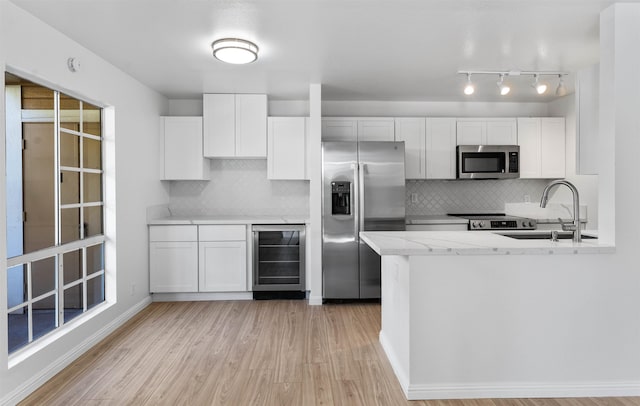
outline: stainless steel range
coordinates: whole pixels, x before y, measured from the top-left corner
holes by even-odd
[[[537,223],[535,219],[512,216],[508,216],[502,213],[474,213],[468,214],[464,213],[462,214],[448,214],[450,215],[466,219],[469,221],[467,229],[470,230],[478,230],[482,231],[489,230],[533,230],[537,228]]]

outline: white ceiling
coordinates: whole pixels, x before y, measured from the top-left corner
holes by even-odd
[[[513,93],[504,98],[497,95],[496,77],[477,78],[478,89],[472,97],[461,94],[465,78],[457,70],[509,70],[574,71],[599,61],[599,12],[614,1],[608,0],[177,0],[11,0],[16,4],[77,41],[147,85],[170,98],[198,98],[204,92],[267,93],[271,99],[302,100],[308,97],[309,83],[323,83],[322,94],[324,100],[499,101],[535,102],[553,100],[558,78],[550,78],[550,94],[540,98],[529,85],[531,77],[511,78]],[[211,56],[210,42],[228,36],[246,38],[260,46],[259,60],[247,66],[226,65]]]

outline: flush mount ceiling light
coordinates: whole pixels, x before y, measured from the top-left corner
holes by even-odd
[[[475,88],[472,82],[471,81],[471,73],[467,74],[467,82],[464,88],[464,94],[467,95],[471,95],[474,93],[475,89]]]
[[[539,82],[539,76],[538,74],[534,74],[534,81],[531,86],[535,89],[538,94],[543,94],[545,93],[547,89],[547,85],[544,83]]]
[[[214,41],[211,45],[214,57],[219,60],[227,63],[236,64],[245,64],[253,62],[257,59],[259,49],[257,45],[249,41],[236,38],[224,38]]]
[[[504,96],[505,95],[506,95],[510,92],[510,88],[508,85],[504,84],[504,80],[505,74],[500,74],[500,78],[498,82],[497,81],[497,85],[500,91],[500,94]]]
[[[563,77],[569,74],[568,72],[532,71],[486,71],[464,70],[457,73],[467,75],[467,81],[464,90],[464,95],[470,95],[474,93],[475,87],[471,81],[471,75],[498,75],[499,79],[497,85],[502,96],[509,94],[511,89],[509,85],[504,81],[510,76],[522,76],[524,75],[533,76],[534,82],[530,85],[535,89],[537,94],[545,94],[548,88],[547,84],[541,81],[541,76],[556,76],[560,79],[555,94],[558,96],[563,96],[567,94],[567,89],[563,81]]]

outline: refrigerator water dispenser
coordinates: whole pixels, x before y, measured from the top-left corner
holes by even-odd
[[[342,181],[338,182],[331,182],[332,196],[332,215],[351,215],[351,182]]]

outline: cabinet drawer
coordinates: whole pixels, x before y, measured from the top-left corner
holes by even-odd
[[[205,226],[199,226],[199,241],[246,241],[246,225],[207,225]]]
[[[197,226],[193,225],[173,225],[171,226],[150,226],[149,233],[149,238],[151,242],[160,241],[176,241],[174,242],[184,241],[191,242],[198,241]]]

